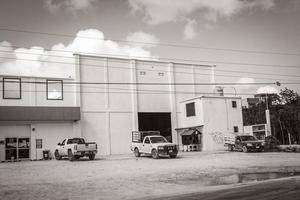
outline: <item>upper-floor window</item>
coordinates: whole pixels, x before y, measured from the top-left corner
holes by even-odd
[[[48,80],[46,81],[47,93],[47,99],[50,100],[63,100],[63,81],[61,80]]]
[[[195,116],[195,103],[193,102],[191,103],[187,103],[186,106],[186,115],[187,117],[194,116]]]
[[[238,126],[234,126],[234,132],[237,133],[239,132]]]
[[[3,99],[21,99],[21,79],[19,78],[3,78]]]
[[[237,102],[236,101],[232,101],[232,106],[233,108],[237,108]]]

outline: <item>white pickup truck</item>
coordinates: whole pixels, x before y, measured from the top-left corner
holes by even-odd
[[[70,161],[72,161],[81,157],[88,156],[90,160],[94,160],[97,152],[97,144],[94,142],[88,143],[87,144],[83,138],[67,138],[62,141],[62,143],[58,143],[58,144],[55,150],[55,157],[58,161],[59,160],[63,157],[68,157]]]
[[[161,156],[170,156],[170,158],[176,158],[178,151],[178,146],[175,144],[168,142],[165,137],[161,136],[159,132],[157,131],[133,131],[132,134],[132,142],[131,147],[130,147],[136,157],[138,157],[142,154],[150,155],[155,159],[159,158]]]

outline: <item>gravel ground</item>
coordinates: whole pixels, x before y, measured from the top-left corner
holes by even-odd
[[[133,199],[168,196],[203,191],[223,189],[227,187],[236,187],[241,184],[225,185],[219,185],[215,178],[240,173],[267,172],[300,172],[300,153],[284,153],[280,152],[268,153],[213,152],[187,152],[181,154],[175,159],[154,159],[147,157],[136,158],[131,155],[100,157],[94,161],[84,160],[71,162],[67,160],[57,161],[53,160],[49,161],[28,161],[9,163],[0,163],[0,199],[100,199]]]

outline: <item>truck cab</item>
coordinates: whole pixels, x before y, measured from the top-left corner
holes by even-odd
[[[140,157],[141,154],[150,155],[155,159],[156,159],[162,156],[168,156],[171,158],[176,158],[178,152],[178,148],[176,144],[171,143],[167,141],[165,137],[161,136],[159,132],[157,131],[134,131],[132,134],[132,140],[131,149],[136,157]]]
[[[97,145],[95,142],[91,142],[87,143],[85,142],[84,138],[67,138],[62,141],[62,142],[58,144],[55,150],[55,157],[58,161],[59,160],[64,157],[68,157],[70,161],[72,161],[81,157],[87,156],[90,160],[94,160],[97,153]]]
[[[264,146],[262,142],[258,140],[253,136],[249,135],[244,135],[242,136],[236,136],[236,137],[233,144],[228,144],[228,150],[232,151],[235,150],[239,150],[245,152],[253,151],[257,151],[260,152],[264,150]]]

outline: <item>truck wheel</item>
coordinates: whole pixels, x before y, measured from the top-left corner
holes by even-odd
[[[248,150],[246,146],[244,146],[243,145],[242,150],[245,154],[246,152],[247,154]]]
[[[70,161],[74,161],[74,159],[75,159],[73,154],[71,150],[68,150],[68,157]]]
[[[151,153],[152,153],[151,156],[152,154],[152,158],[156,159],[160,158],[159,157],[158,153],[156,149],[153,149]]]
[[[170,155],[170,158],[176,158],[178,156],[176,155]]]
[[[94,160],[95,158],[95,154],[90,154],[89,156],[89,160]]]
[[[78,156],[74,156],[74,157],[76,160],[80,159],[80,156],[76,155]]]
[[[55,151],[55,156],[56,160],[61,160],[62,157],[60,156],[58,150]]]
[[[233,146],[232,145],[228,145],[228,151],[233,151]]]
[[[134,152],[135,157],[140,157],[140,153],[137,147],[136,149],[135,147]]]

